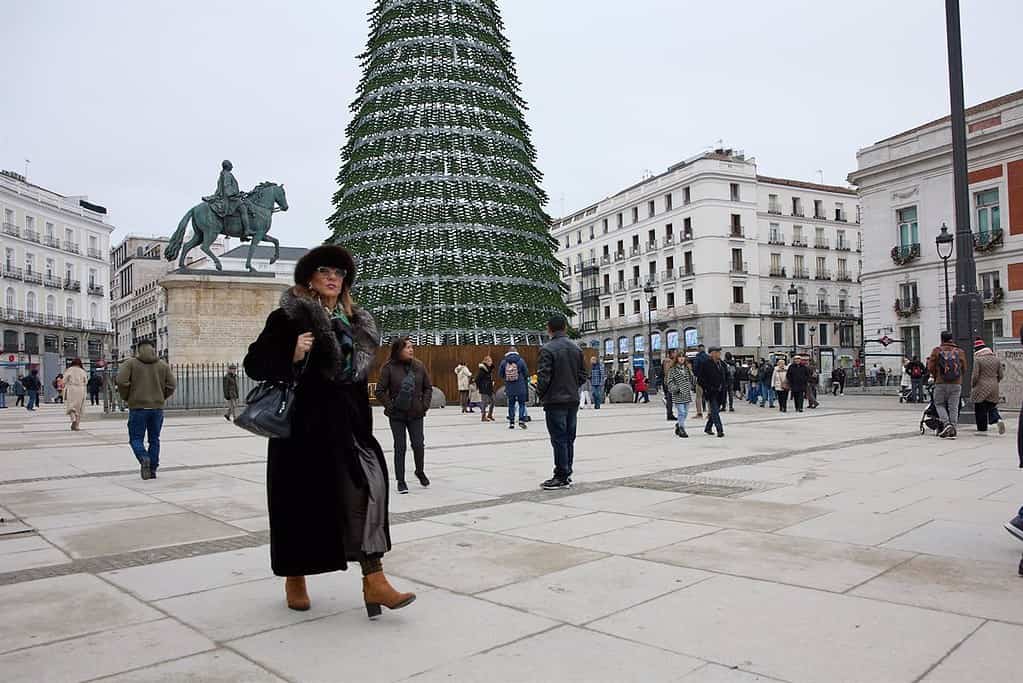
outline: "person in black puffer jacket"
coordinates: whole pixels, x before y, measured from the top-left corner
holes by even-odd
[[[474,381],[481,397],[481,422],[494,421],[493,415],[494,403],[494,379],[493,377],[494,365],[492,358],[488,354],[479,365]]]
[[[554,452],[555,467],[553,477],[540,485],[546,490],[570,488],[574,455],[577,415],[579,407],[579,386],[588,381],[589,373],[585,366],[582,350],[567,337],[567,318],[561,314],[555,314],[548,322],[548,332],[551,339],[540,351],[538,365],[537,393],[545,409],[546,421]]]
[[[724,437],[723,425],[720,416],[720,412],[725,403],[730,386],[726,365],[721,359],[721,347],[711,347],[708,359],[701,363],[696,371],[696,376],[708,405],[708,417],[704,432],[711,435],[716,428],[718,437]]]
[[[793,362],[789,367],[786,374],[786,378],[788,382],[795,407],[796,412],[803,412],[803,406],[810,378],[810,369],[806,364],[805,359],[801,356],[796,356]]]
[[[431,406],[433,390],[429,375],[424,364],[414,358],[414,347],[409,337],[401,337],[392,342],[390,360],[382,367],[376,389],[375,396],[385,409],[385,414],[389,419],[394,445],[394,472],[399,495],[408,493],[405,477],[406,431],[412,444],[416,476],[423,487],[428,487],[430,483],[424,471],[425,457],[424,418]]]

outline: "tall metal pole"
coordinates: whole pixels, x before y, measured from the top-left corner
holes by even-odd
[[[966,136],[959,4],[958,0],[946,0],[946,17],[950,96],[950,118],[952,131],[953,179],[955,207],[956,265],[957,290],[953,300],[954,318],[952,324],[955,341],[966,353],[968,366],[964,375],[969,378],[973,365],[973,339],[978,336],[978,326],[983,317],[982,302],[977,290],[977,279],[970,216]],[[963,395],[967,400],[967,408],[972,414],[972,403],[969,399],[969,382],[963,382]]]
[[[945,307],[946,311],[945,322],[945,330],[951,330],[951,317],[950,300],[949,287],[948,264],[948,257],[943,259],[944,270],[945,292]]]
[[[793,328],[792,341],[792,355],[790,359],[790,363],[795,357],[797,349],[796,344],[797,340],[796,327],[797,329],[796,320],[797,302],[792,302],[792,324]]]

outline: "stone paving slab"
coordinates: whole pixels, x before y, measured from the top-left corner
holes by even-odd
[[[97,680],[103,683],[180,683],[184,681],[207,683],[283,683],[285,681],[233,652],[221,649],[216,651],[187,657],[173,661]]]
[[[1023,627],[992,622],[987,622],[948,657],[922,679],[926,683],[961,683],[965,681],[989,681],[993,682],[1017,680],[1020,676],[1018,663],[1013,656],[1018,650],[1018,645],[1023,635]]]
[[[657,504],[647,509],[647,514],[653,517],[718,526],[753,529],[763,531],[773,531],[827,513],[826,509],[807,506],[798,506],[754,501],[688,496],[688,497]]]
[[[653,519],[649,519],[635,525],[564,541],[561,544],[583,548],[599,552],[621,555],[633,555],[719,531],[717,527]]]
[[[886,543],[882,547],[913,552],[995,562],[1008,565],[1018,562],[1020,549],[1012,544],[1006,544],[1007,532],[1000,526],[987,525],[965,522],[942,520],[935,520],[916,528]]]

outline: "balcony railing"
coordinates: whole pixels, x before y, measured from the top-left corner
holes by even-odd
[[[771,266],[769,273],[770,277],[779,277],[783,278],[787,277],[787,272],[785,266]]]
[[[792,277],[796,279],[810,279],[809,269],[804,268],[794,268],[793,270]]]
[[[839,270],[836,275],[834,279],[837,281],[846,282],[852,282],[852,277],[851,272]]]
[[[642,247],[638,245],[630,247],[629,253],[630,257],[638,256],[642,254]]]
[[[739,262],[733,261],[729,263],[730,267],[730,273],[749,273],[749,262]]]
[[[75,254],[79,254],[80,252],[79,244],[77,243],[65,240],[62,247],[64,251]]]
[[[739,225],[729,225],[729,236],[732,238],[745,238],[744,230],[743,226]]]
[[[804,209],[800,208],[794,208],[791,215],[795,217],[805,217]]]
[[[827,216],[822,214],[818,213],[815,212],[813,218],[816,220],[827,220]]]
[[[979,252],[984,252],[992,250],[1003,245],[1004,239],[1003,231],[1000,227],[988,231],[978,232],[973,234],[973,238],[975,250]]]
[[[624,292],[628,290],[628,284],[624,281],[619,281],[614,284],[614,290],[617,294],[617,292]]]
[[[814,279],[819,280],[831,280],[831,274],[829,270],[825,268],[826,269],[817,269],[815,273]]]
[[[808,245],[804,238],[798,238],[794,237],[792,241],[792,247],[807,247]]]
[[[104,288],[102,285],[90,284],[88,287],[88,294],[102,297],[104,294]],[[586,295],[586,291],[592,291],[590,290],[584,290],[584,299]]]
[[[639,278],[630,278],[627,282],[628,289],[630,290],[642,287],[644,281]]]
[[[71,291],[81,291],[81,285],[80,281],[76,280],[69,279],[65,279],[64,284],[64,289]]]
[[[10,279],[23,280],[23,272],[21,268],[10,266],[5,266],[3,269],[3,277]]]
[[[625,253],[624,251],[616,251],[614,254],[614,260],[617,261],[621,261],[625,259],[626,258]]]
[[[610,264],[612,260],[612,256],[610,254],[606,254],[601,257],[600,261],[601,265],[606,265]]]
[[[20,230],[18,226],[12,223],[4,222],[2,229],[3,233],[11,236],[20,237]]]
[[[88,257],[103,260],[103,255],[101,251],[97,249],[93,248],[88,248],[87,253]]]
[[[776,307],[772,306],[771,312],[771,316],[776,317],[781,317],[788,316],[791,311],[791,307]]]
[[[24,233],[24,238],[30,241],[36,242],[40,242],[40,234],[34,230],[26,229]]]
[[[667,247],[671,246],[675,244],[675,236],[674,234],[668,235],[662,238],[662,247]]]
[[[32,284],[43,284],[43,277],[42,273],[31,271],[26,270],[24,274],[24,282]]]
[[[767,213],[773,215],[782,215],[781,207],[777,206],[769,206]]]
[[[898,265],[904,265],[920,257],[921,253],[920,243],[915,244],[899,245],[892,248],[891,253],[891,257],[894,263]]]
[[[597,321],[593,320],[588,321],[583,321],[580,325],[580,331],[584,333],[589,332],[593,332],[597,330]]]
[[[893,307],[897,316],[902,317],[909,317],[917,314],[920,309],[920,303],[918,297],[901,297],[896,299]]]
[[[838,240],[835,247],[836,251],[851,251],[851,245],[846,241],[842,240]]]
[[[665,270],[661,272],[661,281],[669,281],[675,278],[675,274],[676,272],[674,268],[669,270]]]
[[[656,240],[647,243],[646,248],[648,252],[652,251],[656,251],[658,248],[658,244]]]
[[[688,266],[684,265],[679,268],[679,277],[686,278],[695,276],[695,271],[694,266],[690,265]]]
[[[1004,290],[1000,287],[997,286],[991,289],[985,289],[982,291],[982,295],[984,306],[988,308],[992,308],[1001,304],[1004,298]]]
[[[817,315],[822,316],[831,316],[831,306],[828,304],[818,302],[817,311]]]
[[[51,235],[47,235],[43,237],[43,244],[46,246],[58,249],[60,248],[60,240],[55,237]]]
[[[45,276],[43,281],[43,285],[50,288],[57,289],[62,289],[62,282],[59,278],[55,278],[51,276]]]
[[[836,212],[835,221],[838,222],[844,222],[842,223],[848,222],[847,216],[845,212]]]
[[[818,249],[830,249],[829,240],[826,238],[819,238],[814,241],[814,247]]]
[[[780,235],[776,235],[778,236],[773,236],[769,237],[768,242],[769,244],[774,245],[784,246],[785,242],[784,237]]]
[[[681,238],[682,243],[683,242],[690,241],[694,239],[693,232],[691,231],[688,231],[684,232]]]

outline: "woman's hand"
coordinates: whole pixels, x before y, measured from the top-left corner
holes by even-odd
[[[293,356],[293,362],[297,363],[301,362],[312,348],[314,337],[311,331],[298,336]]]

